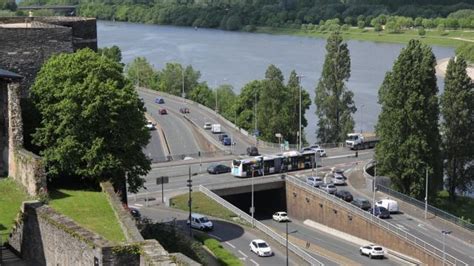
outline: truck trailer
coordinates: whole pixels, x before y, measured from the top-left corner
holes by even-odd
[[[374,148],[379,139],[373,132],[368,132],[364,133],[350,133],[346,136],[349,136],[345,142],[346,146],[353,150],[358,150],[365,149]]]

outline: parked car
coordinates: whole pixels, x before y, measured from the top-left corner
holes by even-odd
[[[228,146],[232,145],[232,141],[230,137],[225,137],[222,141],[223,145]]]
[[[250,251],[254,252],[255,253],[259,256],[263,257],[264,256],[272,256],[273,254],[273,253],[269,245],[263,240],[259,239],[254,239],[256,240],[252,240],[250,244]]]
[[[166,115],[167,114],[167,110],[164,108],[163,108],[159,110],[159,114],[162,115]]]
[[[324,183],[322,178],[317,176],[308,176],[306,179],[306,183],[314,187],[318,187]]]
[[[165,102],[163,98],[158,97],[155,99],[155,103],[160,104],[164,104]]]
[[[378,207],[376,206],[375,208],[371,208],[369,209],[369,213],[371,213],[373,215],[382,219],[385,219],[390,218],[390,213],[386,208],[382,207]]]
[[[257,147],[253,146],[249,147],[247,149],[247,155],[252,156],[259,156],[259,152]]]
[[[207,172],[210,174],[216,174],[227,173],[231,171],[231,168],[225,165],[221,164],[212,164],[207,168]]]
[[[192,213],[191,216],[191,221],[189,221],[188,219],[187,224],[190,224],[192,228],[198,229],[201,230],[209,231],[213,229],[213,224],[206,216],[196,213]]]
[[[317,153],[315,154],[319,154],[320,157],[326,157],[327,155],[325,150],[320,148],[318,149],[312,149]]]
[[[383,247],[371,244],[369,245],[368,245],[360,247],[360,254],[363,255],[369,256],[369,258],[384,258],[385,254],[385,251]]]
[[[212,128],[212,124],[209,122],[205,122],[204,127],[204,129],[208,130]]]
[[[347,202],[351,202],[353,200],[353,196],[352,195],[349,191],[343,190],[338,190],[337,192],[336,190],[335,196],[342,199]]]
[[[133,218],[138,219],[140,219],[141,218],[141,214],[138,209],[134,208],[129,208],[129,211]]]
[[[399,211],[399,206],[397,201],[390,199],[383,199],[376,202],[375,205],[379,207],[383,207],[387,209],[390,213],[398,213]]]
[[[228,137],[228,135],[224,133],[219,135],[218,136],[218,140],[222,142],[224,138]]]
[[[189,108],[185,107],[183,107],[179,109],[180,112],[184,114],[189,113]]]
[[[342,176],[338,175],[333,175],[332,180],[332,182],[336,185],[346,185],[345,179]]]
[[[153,122],[149,121],[147,121],[146,128],[148,128],[150,130],[154,130],[155,128],[155,124]]]
[[[301,151],[301,152],[308,151],[315,151],[319,149],[321,149],[321,147],[317,144],[314,145],[306,147],[303,147]]]
[[[319,188],[330,194],[336,194],[334,193],[338,190],[337,189],[334,184],[330,183],[324,183],[319,186]]]
[[[371,204],[370,203],[367,199],[361,198],[354,198],[352,202],[351,203],[356,206],[364,210],[369,210],[371,208]]]
[[[273,219],[274,220],[278,222],[288,222],[290,221],[288,217],[286,212],[278,212],[274,213],[272,217]]]

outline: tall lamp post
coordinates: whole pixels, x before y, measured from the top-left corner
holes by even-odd
[[[181,72],[182,72],[182,94],[183,102],[185,102],[185,88],[184,73],[185,70],[184,65]]]
[[[448,231],[442,230],[441,232],[443,235],[443,265],[445,265],[446,255],[445,249],[446,235],[448,235],[452,233],[452,231]]]
[[[305,76],[301,75],[297,75],[299,87],[299,120],[298,137],[298,150],[301,150],[302,142],[301,122],[301,104],[302,106],[301,99],[302,87],[300,83],[302,78]]]
[[[426,175],[425,180],[426,178],[425,194],[425,203],[424,218],[427,219],[428,202],[428,181],[429,183],[428,174],[428,168],[426,168]]]
[[[374,171],[373,188],[373,204],[372,211],[374,215],[375,212],[375,204],[376,188],[377,188],[376,184],[377,170],[376,161],[374,167]]]
[[[255,168],[256,168],[254,164],[251,167],[252,172],[251,185],[251,204],[250,211],[252,219],[252,227],[254,227],[254,178]]]
[[[365,106],[363,103],[360,107],[360,120],[361,118],[360,123],[360,130],[362,134],[363,132],[363,125],[362,127],[363,119],[363,109]]]

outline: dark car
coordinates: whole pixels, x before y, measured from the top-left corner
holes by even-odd
[[[259,154],[258,148],[254,146],[250,146],[252,147],[248,147],[247,150],[247,155],[252,156],[258,156]]]
[[[225,137],[222,141],[223,145],[228,146],[232,145],[231,138],[229,137]]]
[[[155,99],[155,103],[160,104],[164,104],[165,103],[163,98],[158,97]]]
[[[219,164],[215,164],[217,165],[212,165],[207,168],[207,172],[210,174],[216,174],[227,173],[231,171],[231,168],[225,165]]]
[[[141,214],[138,209],[133,208],[129,208],[130,213],[132,216],[133,217],[136,219],[140,219],[141,218]]]
[[[370,203],[367,199],[359,198],[355,198],[351,203],[356,206],[364,210],[369,210],[371,208],[371,204]]]
[[[223,142],[223,139],[229,136],[226,134],[222,134],[218,135],[218,137],[219,141]]]
[[[375,209],[371,208],[369,209],[369,213],[373,214],[373,215],[382,219],[385,219],[390,218],[390,213],[386,208],[382,207],[377,207],[376,205]]]
[[[335,194],[335,196],[342,199],[347,202],[351,202],[353,200],[353,196],[352,195],[349,191],[343,190],[338,190]]]
[[[162,115],[166,115],[167,114],[167,110],[163,108],[159,110],[159,114]]]
[[[189,113],[189,108],[185,107],[181,108],[180,107],[180,112],[184,114]]]

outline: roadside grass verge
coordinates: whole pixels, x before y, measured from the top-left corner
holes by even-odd
[[[246,224],[246,222],[238,218],[236,214],[225,208],[201,192],[192,192],[192,212],[194,212],[206,215],[215,217],[234,222],[237,222],[241,224]],[[170,203],[171,207],[179,209],[186,211],[189,211],[188,202],[188,194],[183,194],[170,199]]]
[[[455,201],[453,202],[449,200],[449,193],[446,191],[442,191],[438,193],[437,197],[432,204],[438,208],[454,215],[469,223],[474,223],[474,199],[469,197],[461,196],[457,196]]]
[[[233,254],[229,251],[224,248],[219,241],[203,233],[196,233],[195,231],[194,236],[195,238],[202,243],[216,256],[218,261],[221,265],[238,266],[243,265],[241,261]]]
[[[376,32],[371,28],[360,29],[352,27],[345,31],[340,31],[345,39],[351,39],[356,40],[376,42],[397,43],[406,44],[412,39],[418,39],[425,44],[443,46],[457,47],[467,42],[456,38],[467,39],[474,41],[474,32],[459,31],[453,30],[440,32],[435,30],[426,30],[426,35],[422,37],[418,34],[418,30],[406,30],[399,33]],[[326,38],[330,35],[331,31],[308,31],[299,29],[287,28],[258,27],[256,32],[272,34],[291,35],[314,37]]]
[[[50,200],[48,204],[57,211],[67,216],[83,227],[92,231],[102,236],[112,242],[117,243],[124,242],[126,239],[124,234],[105,194],[105,193],[98,191],[76,190],[64,189],[58,189],[50,191]]]
[[[1,178],[0,181],[0,232],[1,240],[0,242],[4,242],[6,240],[6,236],[9,234],[15,219],[21,208],[21,203],[29,198],[25,190],[13,180],[10,178]]]

